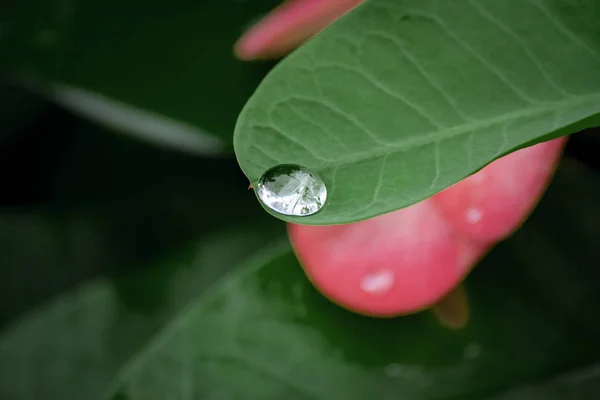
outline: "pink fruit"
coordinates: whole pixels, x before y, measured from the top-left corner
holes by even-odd
[[[288,224],[288,233],[294,249],[308,277],[323,294],[340,305],[356,312],[376,316],[391,316],[411,313],[436,305],[434,312],[444,325],[456,328],[465,324],[468,314],[465,295],[458,285],[490,248],[516,230],[534,207],[550,180],[565,142],[565,137],[521,150],[497,160],[480,171],[430,198],[401,210],[356,223],[337,226],[307,226]],[[236,45],[235,52],[242,60],[282,56],[340,16],[360,4],[363,0],[288,0],[243,36]]]
[[[446,220],[450,222],[457,232],[475,242],[483,244],[492,244],[508,236],[521,224],[540,198],[550,179],[565,141],[565,138],[543,143],[514,153],[493,162],[485,168],[433,197],[434,202]]]
[[[338,304],[359,313],[381,316],[391,316],[415,312],[432,306],[457,286],[478,261],[497,242],[516,230],[532,209],[548,184],[560,155],[565,139],[561,138],[524,149],[499,159],[472,176],[423,201],[401,210],[356,223],[334,226],[308,226],[289,224],[288,231],[294,249],[309,278],[323,294]]]
[[[246,60],[264,58],[279,57],[285,55],[306,40],[320,31],[335,20],[364,1],[365,0],[287,0],[241,37],[235,45],[234,51],[238,58]]]

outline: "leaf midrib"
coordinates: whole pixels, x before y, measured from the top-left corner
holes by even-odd
[[[483,120],[475,121],[449,128],[404,139],[399,143],[390,143],[365,152],[353,154],[326,162],[318,163],[312,168],[318,172],[332,168],[336,169],[343,165],[351,164],[366,161],[370,161],[395,154],[409,151],[422,146],[439,143],[449,139],[468,134],[498,125],[504,124],[503,129],[510,123],[524,117],[535,117],[549,113],[560,113],[566,109],[585,104],[600,103],[600,93],[592,93],[592,94],[573,96],[561,101],[549,103],[545,106],[533,106],[510,113],[497,116]],[[290,138],[288,134],[272,125],[268,125],[286,139],[296,143],[300,143]],[[563,125],[558,121],[552,131],[556,130]],[[262,150],[256,142],[252,145]],[[506,149],[499,149],[498,154],[499,155]],[[305,145],[302,145],[309,150]]]
[[[212,299],[219,295],[221,289],[232,282],[241,280],[248,276],[262,267],[267,263],[282,255],[290,250],[288,240],[276,240],[275,242],[260,248],[254,254],[248,261],[244,262],[219,278],[201,294],[193,300],[170,320],[163,328],[158,330],[137,352],[133,354],[128,362],[124,363],[122,367],[116,372],[113,378],[99,398],[106,400],[112,399],[114,395],[123,381],[122,377],[128,376],[132,373],[141,368],[143,361],[159,350],[161,346],[173,336],[174,332],[185,324],[185,319],[189,312],[195,308],[207,303]]]

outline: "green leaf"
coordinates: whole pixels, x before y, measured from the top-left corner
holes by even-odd
[[[3,183],[0,211],[0,329],[10,319],[81,282],[99,276],[117,276],[137,270],[173,251],[214,234],[215,230],[242,223],[264,225],[262,208],[246,192],[247,183],[233,159],[204,159],[188,156],[139,143],[127,137],[112,134],[88,122],[55,111],[46,113],[26,135],[15,135],[10,147],[0,149],[1,168],[9,173]],[[19,171],[12,175],[7,171]]]
[[[253,183],[268,169],[278,164],[298,164],[318,172],[328,186],[328,202],[320,212],[309,217],[276,216],[284,220],[312,225],[340,224],[362,220],[405,207],[428,197],[470,175],[497,158],[523,146],[574,132],[600,123],[600,5],[596,0],[447,0],[369,0],[329,27],[274,68],[254,93],[239,116],[234,135],[234,144],[240,167]]]
[[[8,328],[0,340],[0,396],[4,399],[87,399],[100,398],[125,364],[135,357],[138,350],[144,347],[153,336],[175,321],[176,316],[192,304],[194,298],[208,290],[213,282],[219,279],[241,260],[265,244],[262,242],[273,236],[263,229],[256,228],[215,234],[207,240],[179,250],[176,255],[160,262],[157,269],[148,264],[143,270],[111,280],[104,279],[81,286],[40,308]]]
[[[187,398],[192,399],[411,399],[519,400],[524,399],[596,399],[600,394],[600,350],[597,305],[600,300],[600,271],[596,267],[597,227],[600,223],[600,181],[586,170],[565,162],[534,214],[515,236],[498,246],[475,270],[465,283],[472,309],[470,322],[464,330],[451,331],[441,327],[430,313],[391,319],[373,319],[352,314],[332,304],[312,288],[287,245],[247,229],[226,232],[125,279],[99,280],[70,292],[16,321],[0,337],[0,397],[12,400],[143,399]],[[162,283],[165,294],[159,308],[142,310],[131,305],[131,299],[153,299],[151,287]],[[178,272],[166,280],[163,274],[174,267]],[[238,253],[240,247],[254,251]],[[114,292],[116,284],[124,290]],[[117,293],[129,293],[125,299]]]
[[[114,0],[74,0],[66,4],[62,1],[25,0],[6,6],[0,16],[2,31],[0,38],[0,71],[63,105],[112,128],[165,146],[195,153],[210,154],[231,150],[231,139],[236,115],[271,65],[243,63],[234,58],[233,45],[236,39],[253,20],[277,4],[278,0],[266,0],[242,2],[234,0],[210,0],[195,2],[176,0],[165,7],[163,3],[137,0],[118,1]]]

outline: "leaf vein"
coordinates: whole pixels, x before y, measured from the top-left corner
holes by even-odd
[[[172,338],[176,330],[180,329],[185,322],[185,317],[196,307],[201,307],[203,301],[206,302],[217,297],[222,286],[233,281],[242,280],[263,266],[267,262],[276,258],[282,255],[290,250],[289,245],[286,241],[278,241],[258,250],[252,258],[237,269],[232,270],[230,273],[224,275],[221,279],[216,281],[204,292],[204,296],[201,296],[193,300],[173,318],[171,324],[158,331],[147,343],[147,345],[143,347],[135,354],[117,371],[114,378],[107,387],[101,398],[108,400],[113,398],[114,394],[125,379],[125,375],[136,372],[141,367],[143,362],[157,352],[168,340]]]
[[[255,148],[258,152],[262,153],[265,157],[270,159],[276,163],[274,164],[280,164],[281,162],[277,159],[279,158],[271,156],[258,142],[252,144],[251,147]]]
[[[560,86],[556,84],[535,54],[531,50],[527,44],[507,25],[502,22],[474,0],[468,0],[471,5],[486,19],[496,26],[507,35],[514,39],[533,63],[550,86],[566,97],[570,97],[574,95],[574,93],[570,93]]]
[[[306,115],[303,111],[299,110],[295,107],[290,105],[290,110],[294,113],[301,119],[311,125],[314,126],[321,131],[338,143],[342,148],[348,149],[347,145],[339,139],[340,138],[328,130],[317,124]]]
[[[384,85],[383,85],[372,75],[363,69],[357,69],[346,65],[334,63],[320,63],[313,68],[313,73],[320,69],[329,69],[327,68],[336,69],[336,68],[354,73],[362,77],[368,82],[380,91],[401,102],[432,124],[435,127],[439,129],[444,128],[438,122],[419,107],[413,104],[402,95],[391,90]]]
[[[550,22],[570,39],[588,52],[596,61],[600,62],[600,53],[598,53],[592,48],[588,44],[572,31],[553,16],[553,13],[545,6],[541,3],[537,1],[529,0],[525,0],[533,5],[538,7]]]
[[[445,23],[442,19],[429,15],[423,15],[424,17],[428,17],[437,22],[452,40],[474,57],[493,74],[499,78],[514,94],[526,102],[536,105],[545,104],[545,103],[532,98],[520,90],[515,84],[511,82],[509,78],[500,71],[476,50],[459,37],[454,34],[452,30]]]
[[[332,161],[327,159],[326,159],[319,155],[312,149],[305,144],[298,140],[294,138],[284,130],[279,127],[273,122],[271,118],[269,120],[270,125],[264,125],[255,123],[249,126],[251,128],[259,128],[270,129],[277,133],[281,136],[293,143],[302,148],[310,155],[314,158],[320,161]]]
[[[356,127],[361,131],[367,136],[372,139],[375,144],[382,146],[389,146],[393,144],[388,142],[383,141],[372,133],[367,127],[363,125],[353,117],[343,111],[332,104],[328,102],[323,99],[316,99],[297,95],[293,95],[274,103],[274,106],[280,103],[284,103],[290,100],[297,99],[316,104],[325,108],[342,117],[348,121]]]
[[[375,36],[389,40],[396,46],[414,68],[422,75],[432,88],[440,94],[448,104],[465,122],[471,122],[474,120],[466,115],[459,108],[455,102],[451,97],[442,87],[438,85],[429,73],[425,71],[420,62],[415,58],[413,54],[406,49],[395,37],[381,32],[372,32],[367,35]]]
[[[544,114],[550,111],[554,111],[572,105],[574,99],[578,99],[577,103],[583,103],[583,99],[590,100],[596,104],[600,103],[600,95],[585,95],[572,97],[567,101],[562,101],[554,103],[551,107],[535,107],[526,111],[519,110],[517,111],[469,124],[462,125],[437,132],[429,133],[402,139],[402,141],[393,145],[388,145],[387,148],[372,149],[368,151],[350,154],[346,157],[341,157],[335,160],[335,163],[324,163],[318,167],[322,169],[342,164],[350,164],[365,160],[372,159],[400,152],[408,151],[422,146],[429,145],[437,141],[443,141],[463,135],[469,134],[478,129],[486,128],[497,124],[513,122],[517,119],[530,116],[535,117],[537,113]]]

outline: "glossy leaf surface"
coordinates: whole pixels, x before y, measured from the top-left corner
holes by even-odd
[[[594,0],[425,1],[369,0],[340,19],[288,57],[270,72],[243,109],[235,129],[234,143],[238,160],[246,176],[254,183],[267,169],[279,164],[298,164],[314,170],[325,180],[329,194],[328,204],[318,214],[308,217],[277,216],[288,221],[312,225],[328,225],[358,221],[399,209],[424,199],[470,175],[497,158],[526,145],[571,133],[598,123],[600,108],[600,6]]]

